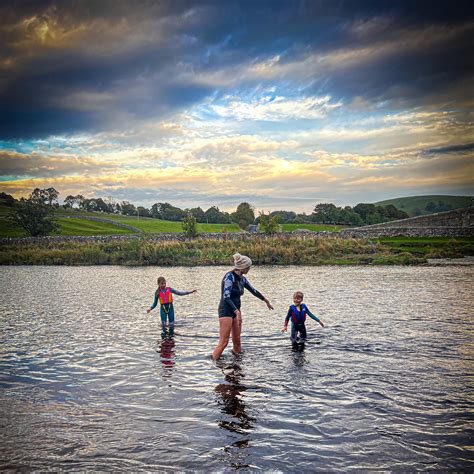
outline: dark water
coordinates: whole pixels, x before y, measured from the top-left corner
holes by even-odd
[[[236,359],[227,348],[222,361],[215,365],[209,356],[217,340],[216,310],[221,277],[228,268],[2,267],[0,276],[1,352],[1,469],[142,471],[171,470],[231,471],[235,469],[292,472],[402,471],[429,470],[473,470],[473,267],[351,267],[347,268],[277,267],[253,268],[248,279],[275,304],[275,311],[270,313],[262,302],[246,294],[243,305],[243,355]],[[305,303],[328,324],[323,330],[312,319],[307,323],[309,339],[303,351],[293,351],[287,335],[278,333],[295,289],[305,292]],[[198,288],[198,294],[175,298],[177,325],[174,337],[162,336],[157,311],[147,314],[158,275],[163,274],[174,289]]]

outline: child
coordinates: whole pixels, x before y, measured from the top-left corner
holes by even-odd
[[[301,291],[296,291],[293,296],[294,305],[290,305],[285,321],[284,326],[281,331],[286,333],[290,317],[292,321],[291,338],[293,343],[298,342],[297,337],[299,332],[299,339],[302,343],[306,338],[306,333],[305,320],[307,315],[319,323],[323,328],[324,326],[323,322],[311,313],[305,304],[302,303],[304,295]]]
[[[165,327],[168,319],[170,327],[174,325],[174,313],[173,300],[172,293],[181,296],[186,295],[197,292],[196,288],[190,291],[178,291],[166,286],[166,281],[164,277],[160,276],[157,281],[158,285],[158,289],[156,290],[155,295],[154,301],[151,307],[147,310],[147,314],[156,307],[159,300],[160,304],[160,314],[163,328]]]

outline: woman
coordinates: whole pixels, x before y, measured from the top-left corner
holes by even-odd
[[[274,310],[268,299],[264,297],[261,293],[252,287],[244,275],[248,273],[252,263],[249,257],[237,253],[233,255],[234,261],[234,269],[226,274],[222,280],[221,289],[221,298],[218,309],[219,321],[219,341],[213,352],[212,356],[214,360],[219,359],[222,353],[228,344],[230,335],[232,335],[233,348],[232,350],[234,354],[240,354],[242,350],[240,338],[241,334],[242,320],[240,309],[241,305],[241,296],[244,292],[244,288],[251,292],[255,296],[265,302],[269,310]]]

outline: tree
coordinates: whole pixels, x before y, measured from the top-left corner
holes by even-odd
[[[170,203],[156,203],[152,206],[151,211],[152,217],[172,221],[183,221],[186,215],[186,212],[179,208],[171,205]]]
[[[337,223],[339,220],[339,214],[340,208],[336,207],[333,203],[322,203],[315,206],[313,214],[311,216],[311,220],[314,222],[333,224]]]
[[[49,196],[49,194],[46,190],[46,189],[35,188],[27,200],[35,204],[41,205],[45,205],[48,200]]]
[[[137,212],[140,217],[151,217],[151,213],[150,210],[142,206],[138,206],[137,208]]]
[[[127,201],[123,201],[121,204],[121,211],[123,215],[134,216],[138,215],[137,214],[137,211],[135,206]]]
[[[210,223],[231,223],[231,220],[230,215],[224,212],[221,212],[217,206],[212,206],[206,211],[205,212],[205,222]]]
[[[279,215],[271,215],[270,212],[267,216],[263,211],[259,213],[259,227],[264,233],[269,234],[273,234],[279,231]]]
[[[59,197],[59,192],[55,188],[51,187],[46,189],[35,188],[28,199],[37,204],[46,204],[50,206],[57,201],[58,195]]]
[[[48,205],[52,206],[53,204],[57,204],[57,200],[59,195],[59,193],[55,188],[51,187],[47,189],[46,188],[47,197],[47,201]]]
[[[272,211],[270,214],[271,217],[276,216],[280,217],[279,218],[279,222],[283,223],[287,223],[292,221],[292,220],[296,218],[296,213],[292,211]]]
[[[23,228],[28,235],[33,236],[43,236],[48,235],[58,230],[59,228],[58,224],[53,219],[53,214],[52,207],[36,201],[37,197],[32,195],[26,200],[22,200],[12,210],[8,216],[9,220]]]
[[[72,195],[68,195],[65,199],[64,202],[64,207],[67,208],[73,208],[75,203],[76,203],[76,197]]]
[[[197,227],[197,223],[196,219],[191,212],[188,212],[184,218],[182,224],[183,231],[187,237],[192,238],[197,236],[198,234]]]
[[[202,208],[198,207],[196,208],[191,208],[189,212],[195,217],[197,222],[204,223],[206,222],[206,217],[205,213]]]
[[[233,220],[240,228],[245,229],[254,222],[255,218],[254,209],[249,203],[244,202],[239,204],[235,212],[231,214]]]

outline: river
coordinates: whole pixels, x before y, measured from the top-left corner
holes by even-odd
[[[473,284],[474,267],[253,267],[248,276],[251,283],[271,300],[276,310],[269,312],[264,303],[247,293],[243,298],[243,355],[236,357],[228,349],[216,364],[209,357],[217,341],[217,307],[221,280],[228,267],[110,267],[15,266],[0,268],[1,355],[1,470],[212,471],[341,472],[358,471],[473,470]],[[295,350],[280,329],[295,290],[304,291],[306,305],[326,323],[325,329],[310,319],[307,324],[309,338],[304,348]],[[169,285],[178,290],[198,288],[197,294],[175,298],[176,325],[174,334],[162,333],[157,310],[147,314],[159,274],[165,276]]]

